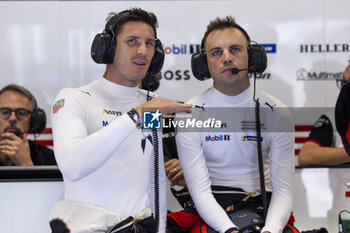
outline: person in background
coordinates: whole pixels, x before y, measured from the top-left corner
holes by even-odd
[[[4,87],[0,91],[0,166],[23,166],[46,165],[56,165],[56,163],[53,151],[49,148],[26,138],[28,133],[40,134],[45,129],[46,123],[46,118],[45,113],[42,109],[38,108],[36,100],[30,91],[23,87],[15,84],[11,84]]]
[[[349,138],[350,132],[350,107],[349,109],[350,103],[350,82],[348,82],[343,84],[342,87],[337,99],[335,107],[335,119],[336,129],[337,129],[343,144],[345,150],[348,155],[350,156],[350,136]]]
[[[202,106],[203,114],[208,114],[211,108],[218,114],[226,109],[236,109],[237,117],[231,114],[222,116],[226,121],[224,127],[221,132],[202,131],[198,132],[194,131],[187,132],[178,130],[176,137],[180,162],[182,167],[188,189],[193,199],[195,208],[203,221],[193,216],[194,224],[189,232],[203,232],[203,229],[223,233],[234,233],[241,232],[238,226],[231,221],[228,214],[239,210],[250,209],[264,216],[261,212],[262,208],[260,181],[257,151],[257,138],[255,132],[256,121],[254,112],[255,100],[259,99],[265,114],[261,114],[261,139],[266,189],[270,197],[270,202],[267,208],[267,215],[261,232],[277,233],[290,231],[297,232],[295,228],[290,225],[286,226],[290,219],[293,203],[294,151],[294,125],[292,115],[281,101],[259,90],[255,91],[249,80],[248,70],[255,68],[251,66],[251,57],[256,51],[252,49],[250,38],[247,33],[230,15],[224,18],[217,18],[209,23],[202,41],[202,51],[196,59],[201,66],[195,64],[192,56],[192,67],[198,67],[198,74],[207,67],[214,85],[186,102],[196,106]],[[169,216],[177,223],[182,220],[175,214]],[[239,130],[228,131],[233,125],[239,125]]]
[[[338,133],[332,130],[336,127],[324,113],[314,124],[312,129],[306,141],[302,147],[298,156],[298,166],[327,166],[338,165],[350,162],[350,158],[346,152],[344,148],[341,140]],[[341,80],[337,80],[337,85],[339,89],[349,82],[350,78],[350,63],[343,73],[343,77]]]
[[[148,75],[156,75],[161,69],[165,55],[156,32],[158,23],[155,15],[140,8],[132,8],[121,12],[110,14],[103,32],[96,35],[91,48],[91,55],[94,61],[100,64],[106,64],[106,70],[103,76],[84,86],[77,88],[64,88],[57,95],[52,113],[52,122],[55,154],[59,168],[63,176],[65,189],[64,201],[57,202],[50,214],[50,225],[53,233],[74,232],[149,232],[165,232],[167,207],[166,198],[166,181],[162,145],[162,133],[144,129],[145,120],[152,122],[159,117],[159,109],[162,114],[172,114],[178,112],[191,112],[192,105],[184,104],[156,96],[152,93],[138,88],[142,80]],[[144,117],[143,113],[146,109],[153,110],[150,119]],[[159,158],[157,158],[155,150],[159,152]],[[156,201],[158,195],[160,202]]]

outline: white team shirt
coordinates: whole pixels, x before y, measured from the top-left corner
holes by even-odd
[[[132,109],[146,102],[146,92],[137,88],[126,87],[111,82],[104,78],[99,79],[85,86],[76,89],[70,88],[62,89],[57,96],[55,102],[60,101],[61,107],[54,106],[54,112],[52,116],[52,123],[55,155],[59,168],[63,175],[65,191],[65,200],[81,202],[104,208],[120,215],[122,219],[139,214],[150,205],[153,209],[153,147],[150,141],[146,137],[152,133],[137,129],[134,123],[126,113]],[[165,232],[166,216],[166,180],[163,157],[162,140],[159,140],[160,188],[160,205],[161,209],[160,216],[160,232]],[[146,141],[143,149],[141,145],[142,140]]]
[[[229,116],[224,116],[226,131],[224,127],[220,132],[183,132],[179,131],[176,137],[179,157],[188,188],[194,201],[198,212],[206,223],[219,232],[223,232],[234,226],[223,209],[218,205],[211,192],[210,185],[216,185],[240,188],[248,192],[260,192],[259,172],[256,141],[253,93],[252,86],[238,96],[227,96],[212,87],[186,102],[206,108],[215,107],[215,112],[221,113],[227,109],[238,109],[236,114]],[[275,98],[263,92],[257,92],[261,108],[262,152],[264,160],[265,182],[267,191],[273,191],[265,226],[262,231],[269,231],[273,233],[282,232],[288,220],[292,210],[293,198],[294,156],[294,122],[291,114],[284,104]],[[236,130],[229,131],[230,127]]]

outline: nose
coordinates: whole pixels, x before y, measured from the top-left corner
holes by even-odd
[[[11,122],[16,122],[18,120],[16,116],[14,111],[12,111],[10,116],[8,120]]]
[[[140,46],[138,47],[137,54],[142,55],[146,55],[148,51],[147,48],[147,46],[145,42],[140,43]]]
[[[223,53],[223,62],[224,64],[228,64],[232,63],[232,57],[231,53],[227,50],[224,50]]]

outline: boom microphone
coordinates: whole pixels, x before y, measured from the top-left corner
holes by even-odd
[[[234,68],[231,70],[232,74],[235,74],[233,75],[237,74],[242,71],[247,70],[248,70],[248,68],[246,69],[242,69]]]

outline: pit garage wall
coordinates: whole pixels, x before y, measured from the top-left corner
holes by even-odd
[[[294,205],[293,210],[296,221],[295,225],[301,231],[310,230],[316,228],[325,227],[329,233],[333,233],[338,232],[338,213],[344,209],[350,210],[350,199],[345,197],[345,183],[350,181],[350,168],[297,168],[295,174],[295,186]],[[53,180],[43,177],[39,178],[36,174],[36,179],[20,179],[20,180],[0,178],[0,188],[1,192],[0,205],[1,232],[6,232],[17,233],[28,232],[45,233],[50,232],[48,221],[49,212],[53,207],[55,203],[63,199],[64,193],[64,187],[63,182],[57,179]],[[169,191],[168,194],[168,209],[172,211],[176,211],[181,209],[178,203]],[[3,171],[0,167],[0,177],[3,177]],[[27,174],[31,173],[26,167]],[[347,216],[350,220],[350,215]]]

